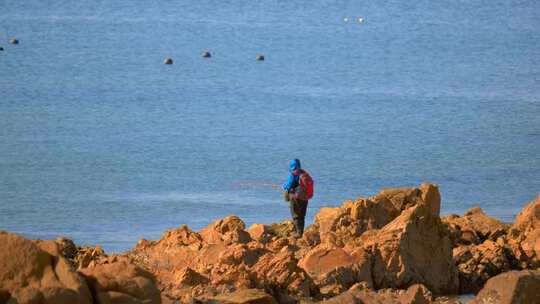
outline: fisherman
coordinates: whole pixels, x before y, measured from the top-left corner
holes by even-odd
[[[301,238],[304,230],[305,219],[308,202],[308,200],[312,198],[313,194],[313,181],[310,175],[306,171],[301,168],[301,164],[299,159],[294,159],[290,162],[289,169],[289,174],[288,181],[283,186],[285,201],[288,201],[290,205],[290,210],[295,228],[294,236],[297,238]]]

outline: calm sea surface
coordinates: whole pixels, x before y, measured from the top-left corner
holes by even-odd
[[[285,181],[289,159],[299,157],[316,181],[316,196],[310,203],[309,222],[320,207],[339,205],[343,200],[377,193],[381,188],[416,185],[424,181],[439,183],[443,198],[443,213],[460,213],[477,204],[501,220],[511,221],[517,212],[540,192],[540,2],[510,0],[420,1],[239,1],[28,1],[0,0],[0,68],[0,228],[35,238],[53,238],[63,234],[82,244],[100,244],[112,252],[130,249],[140,237],[157,239],[164,230],[185,223],[196,230],[230,213],[240,216],[247,224],[276,222],[290,217],[287,205],[281,201],[281,193],[270,186]],[[199,56],[204,49],[212,52],[213,58],[204,60]],[[174,66],[161,64],[165,57],[174,58]],[[19,37],[19,46],[7,43],[11,36]],[[255,61],[257,52],[265,55],[266,62]]]

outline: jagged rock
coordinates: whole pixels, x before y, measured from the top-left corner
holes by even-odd
[[[352,255],[341,248],[326,244],[322,244],[312,249],[299,261],[298,266],[307,272],[317,285],[323,294],[338,294],[346,290],[357,282],[364,282],[367,286],[372,287],[373,283],[371,277],[371,262],[370,257],[359,252]]]
[[[496,276],[488,280],[484,287],[470,303],[471,304],[490,304],[494,303],[501,304],[513,304],[517,303],[540,304],[540,270],[533,271],[527,270],[521,271],[511,271]]]
[[[206,58],[211,58],[212,56],[210,52],[208,51],[204,51],[201,53],[201,57]]]
[[[509,232],[508,237],[509,246],[516,258],[517,262],[521,268],[536,268],[540,267],[540,194],[536,199],[531,202],[517,215],[516,219]]]
[[[9,40],[10,44],[16,45],[19,44],[19,40],[17,38],[13,37]]]
[[[324,303],[333,304],[427,304],[432,303],[433,297],[430,291],[425,286],[418,284],[413,285],[405,290],[387,289],[383,289],[376,291],[369,289],[357,284],[350,288],[348,291],[328,300],[324,301]]]
[[[367,250],[374,257],[373,276],[375,288],[406,288],[412,284],[419,283],[426,285],[430,290],[440,294],[457,292],[459,286],[458,273],[452,259],[452,246],[447,228],[433,212],[432,208],[426,204],[419,204],[406,210],[398,217],[380,230],[365,234],[358,240],[358,244]]]
[[[259,61],[263,61],[265,60],[265,56],[261,54],[257,54],[256,56],[256,60]]]
[[[263,255],[252,268],[252,281],[260,288],[267,290],[277,290],[286,291],[291,294],[302,297],[308,297],[316,292],[316,288],[313,282],[306,272],[298,266],[298,260],[294,257],[294,253],[289,251],[285,247],[282,251],[276,254],[270,253]]]
[[[272,237],[272,235],[270,234],[268,226],[263,224],[253,224],[247,231],[252,239],[260,242],[265,243],[269,241]]]
[[[438,216],[440,208],[440,196],[437,185],[429,184],[423,184],[418,188],[408,188],[386,189],[374,196],[367,199],[361,198],[354,201],[346,201],[342,206],[335,208],[322,208],[316,215],[313,227],[308,228],[311,234],[313,230],[319,232],[319,238],[321,242],[327,242],[342,246],[350,240],[360,236],[364,232],[371,229],[379,229],[390,222],[398,216],[406,209],[419,204],[424,204],[428,206],[433,214]],[[310,235],[309,239],[317,239]]]
[[[172,65],[173,63],[173,59],[171,58],[166,58],[165,60],[164,58],[163,64],[168,65]]]
[[[3,291],[2,297],[10,297],[8,301],[14,301],[18,303],[92,303],[92,298],[86,282],[72,269],[70,263],[61,255],[57,244],[53,241],[31,241],[12,233],[0,232],[0,287]]]
[[[135,265],[124,260],[119,260],[110,264],[101,264],[94,267],[82,269],[80,272],[86,279],[98,304],[131,303],[135,304],[144,303],[161,303],[161,299],[160,292],[156,285],[156,280],[153,274]]]
[[[210,302],[211,303],[236,304],[277,304],[276,300],[272,296],[265,292],[261,290],[255,289],[242,289],[229,294],[222,295],[214,297]]]
[[[214,243],[246,243],[252,240],[248,232],[245,231],[245,225],[243,221],[236,216],[229,216],[225,218],[217,221],[216,221],[200,231],[200,234],[204,241],[211,244]]]
[[[497,219],[487,216],[481,208],[477,207],[469,210],[461,217],[453,215],[442,217],[443,222],[448,225],[454,245],[461,244],[467,245],[472,244],[479,244],[487,240],[495,241],[500,237],[506,234],[508,227]]]
[[[460,246],[453,249],[453,259],[458,268],[460,285],[460,293],[476,293],[482,288],[488,279],[502,272],[510,271],[511,264],[505,253],[504,244],[501,239],[499,243],[488,240],[479,245]]]

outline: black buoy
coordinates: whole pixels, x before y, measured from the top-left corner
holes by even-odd
[[[264,55],[260,54],[257,54],[256,56],[256,60],[259,61],[264,61],[265,59]]]
[[[163,64],[170,65],[174,64],[173,63],[173,60],[170,58],[166,58],[163,62]]]
[[[208,51],[203,51],[201,55],[203,58],[211,58],[212,56],[210,52]]]
[[[3,51],[4,50],[3,46],[0,45],[0,51]]]
[[[19,44],[19,40],[17,38],[13,37],[14,38],[11,38],[9,42],[12,44],[17,45],[15,44]]]

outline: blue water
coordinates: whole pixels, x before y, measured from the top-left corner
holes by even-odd
[[[501,220],[510,221],[540,190],[540,1],[495,0],[437,1],[280,1],[143,1],[28,1],[0,0],[0,43],[6,49],[0,53],[0,228],[35,238],[71,237],[79,244],[102,244],[107,251],[129,250],[140,237],[155,239],[166,229],[185,223],[197,230],[213,220],[235,213],[248,224],[277,222],[289,217],[287,205],[281,201],[281,193],[268,185],[285,182],[288,160],[298,156],[316,181],[316,197],[309,203],[309,222],[321,206],[336,206],[346,199],[371,195],[386,187],[413,186],[427,180],[439,184],[443,195],[443,213],[460,213],[477,204]],[[161,64],[166,56],[176,60],[172,67]],[[201,59],[200,52],[210,49],[213,58]],[[7,44],[11,36],[19,37],[20,45]],[[267,61],[255,62],[257,52],[265,55]]]

